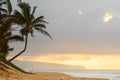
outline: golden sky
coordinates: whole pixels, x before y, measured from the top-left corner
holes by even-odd
[[[85,68],[86,69],[106,69],[115,70],[120,69],[120,63],[119,65],[120,61],[120,55],[111,55],[113,54],[109,55],[100,54],[102,55],[92,54],[88,55],[90,54],[43,54],[45,55],[30,56],[32,57],[28,56],[30,57],[26,56],[22,56],[18,58],[17,59],[17,60],[24,61],[40,62],[50,63],[54,63],[68,65],[77,66],[81,66]]]

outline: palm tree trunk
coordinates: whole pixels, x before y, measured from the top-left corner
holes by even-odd
[[[24,52],[26,51],[28,40],[28,35],[26,35],[25,44],[25,46],[23,50],[8,61],[12,62],[10,61],[12,61],[19,56]]]

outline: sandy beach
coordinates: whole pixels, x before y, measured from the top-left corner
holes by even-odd
[[[0,80],[108,80],[110,79],[96,78],[79,78],[68,75],[63,73],[49,72],[41,72],[30,74],[26,74],[22,73],[15,71],[17,72],[13,71],[7,71],[9,72],[5,71],[1,71],[0,69]]]

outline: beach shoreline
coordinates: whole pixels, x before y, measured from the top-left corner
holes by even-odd
[[[91,78],[77,77],[72,76],[67,74],[56,72],[38,72],[31,74],[26,74],[19,72],[10,71],[8,72],[4,71],[0,71],[0,80],[108,80],[110,79],[98,78]]]

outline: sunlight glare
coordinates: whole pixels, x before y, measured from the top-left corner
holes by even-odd
[[[109,13],[106,13],[103,18],[103,21],[106,23],[112,19],[114,17],[113,14]]]

